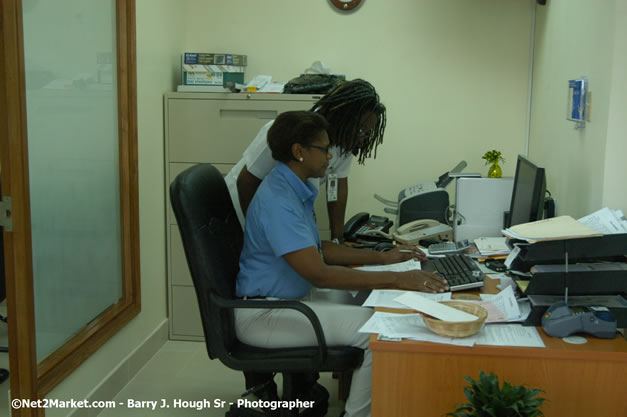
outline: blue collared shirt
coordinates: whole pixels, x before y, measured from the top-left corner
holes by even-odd
[[[318,192],[315,186],[308,180],[304,183],[285,163],[279,163],[264,179],[255,194],[247,211],[245,228],[243,249],[240,258],[240,270],[237,277],[236,292],[238,296],[268,296],[282,298],[300,298],[306,295],[312,287],[311,283],[303,278],[284,260],[283,255],[309,247],[322,248],[314,214],[314,202]]]

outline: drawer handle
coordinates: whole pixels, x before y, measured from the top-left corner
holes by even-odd
[[[240,110],[220,109],[220,118],[227,119],[264,119],[271,120],[276,118],[278,114],[278,111],[268,110]]]

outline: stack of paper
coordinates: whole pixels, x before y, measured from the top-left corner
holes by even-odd
[[[498,256],[505,255],[509,254],[510,250],[506,243],[506,237],[482,237],[474,240],[474,242],[481,255],[485,257],[493,257]]]
[[[627,223],[621,210],[612,210],[606,207],[586,216],[582,217],[578,221],[591,228],[603,234],[612,234],[627,233]]]
[[[602,233],[595,230],[574,219],[570,216],[561,216],[553,218],[533,222],[517,225],[501,231],[503,234],[509,238],[527,241],[531,243],[540,241],[553,240],[560,240],[598,236],[602,236]]]

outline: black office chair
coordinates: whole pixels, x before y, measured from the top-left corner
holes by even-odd
[[[170,187],[170,198],[181,235],[185,253],[197,296],[208,355],[212,359],[218,359],[229,368],[241,371],[283,373],[283,386],[282,401],[294,400],[293,374],[308,372],[336,372],[353,370],[360,365],[363,359],[363,349],[347,346],[327,346],[317,315],[306,305],[297,301],[242,300],[235,297],[235,285],[243,239],[242,231],[223,177],[216,168],[209,164],[199,164],[188,169],[176,177]],[[318,341],[318,345],[292,348],[263,348],[247,345],[237,339],[234,322],[234,308],[287,308],[299,311],[310,320]],[[238,408],[235,403],[227,413],[225,417],[270,415],[255,410]],[[279,416],[298,416],[298,410],[281,409]]]

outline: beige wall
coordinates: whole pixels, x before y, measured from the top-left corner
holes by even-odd
[[[546,167],[549,188],[557,200],[559,213],[572,215],[576,218],[592,212],[611,202],[616,205],[611,208],[626,208],[624,196],[621,201],[614,198],[615,194],[624,195],[622,183],[625,177],[624,159],[625,151],[624,129],[618,124],[624,120],[625,101],[624,94],[625,80],[624,31],[624,1],[602,0],[591,2],[587,0],[551,0],[546,8],[538,8],[536,34],[531,127],[529,154],[532,159]],[[583,129],[575,129],[575,123],[566,120],[568,80],[581,77],[588,76],[591,94],[591,122]],[[615,16],[617,9],[622,10],[622,16]],[[620,28],[623,38],[619,37],[616,28]],[[610,97],[614,102],[610,112]],[[619,113],[623,115],[619,123]]]
[[[613,53],[613,62],[611,76],[611,85],[605,163],[605,170],[602,205],[621,209],[627,214],[627,195],[625,182],[627,178],[627,165],[624,160],[627,153],[627,133],[625,127],[625,116],[627,112],[627,62],[627,55],[625,51],[625,41],[627,37],[627,1],[623,0],[616,1],[615,30]]]
[[[84,399],[87,394],[139,345],[161,325],[167,316],[165,260],[165,241],[163,169],[163,93],[171,90],[180,69],[179,53],[183,47],[182,38],[184,17],[176,2],[168,0],[138,0],[136,5],[137,21],[137,39],[139,175],[139,201],[142,304],[141,313],[48,395],[48,398],[69,399]],[[50,409],[45,412],[47,416],[66,416],[70,410]]]
[[[186,5],[186,49],[192,51],[241,53],[249,56],[247,79],[257,74],[270,74],[278,81],[286,81],[303,72],[315,59],[324,62],[336,73],[346,74],[349,79],[360,77],[372,82],[388,109],[388,125],[384,141],[375,160],[368,160],[364,166],[354,165],[350,180],[348,215],[364,210],[381,213],[383,206],[371,196],[375,192],[394,200],[402,188],[418,182],[434,179],[463,159],[469,161],[467,171],[488,174],[481,157],[486,150],[500,149],[508,162],[503,166],[505,175],[513,175],[516,155],[524,150],[528,100],[528,80],[532,15],[535,1],[463,0],[434,1],[430,0],[364,1],[356,12],[346,15],[333,11],[328,1],[284,0],[209,2],[205,0],[189,0],[178,3]]]

